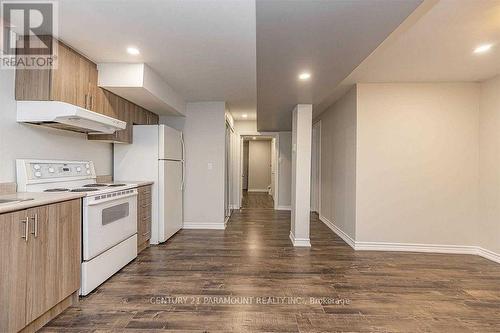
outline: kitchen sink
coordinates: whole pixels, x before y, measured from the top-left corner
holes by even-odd
[[[21,200],[17,199],[0,199],[0,204],[11,203],[18,202]]]
[[[34,200],[33,198],[28,198],[30,199],[0,199],[0,204],[15,203],[27,201]]]

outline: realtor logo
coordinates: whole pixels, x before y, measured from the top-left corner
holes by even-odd
[[[2,21],[1,28],[1,36],[2,40],[1,45],[1,68],[18,68],[41,69],[54,68],[55,62],[55,58],[53,57],[54,43],[52,36],[57,36],[57,3],[53,1],[0,1],[1,7],[1,17]]]

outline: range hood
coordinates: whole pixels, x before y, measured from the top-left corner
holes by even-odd
[[[116,131],[126,129],[126,122],[94,112],[68,103],[57,101],[17,101],[17,122],[35,124],[61,129],[90,134],[112,134]]]

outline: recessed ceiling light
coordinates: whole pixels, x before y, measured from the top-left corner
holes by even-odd
[[[308,72],[302,72],[304,73],[300,73],[298,77],[301,80],[307,80],[311,78],[311,74]]]
[[[131,54],[132,55],[139,55],[140,53],[138,49],[134,47],[128,47],[127,49],[127,53]]]
[[[493,44],[483,44],[474,49],[474,53],[478,54],[480,53],[484,53],[490,50],[493,46]]]
[[[243,114],[242,116],[243,118],[247,118],[249,116],[247,114]]]

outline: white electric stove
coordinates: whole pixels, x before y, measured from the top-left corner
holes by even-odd
[[[91,161],[30,160],[16,160],[18,192],[78,192],[86,194],[82,201],[82,277],[80,295],[86,295],[131,261],[137,256],[137,189],[135,184],[97,183],[94,165]]]

